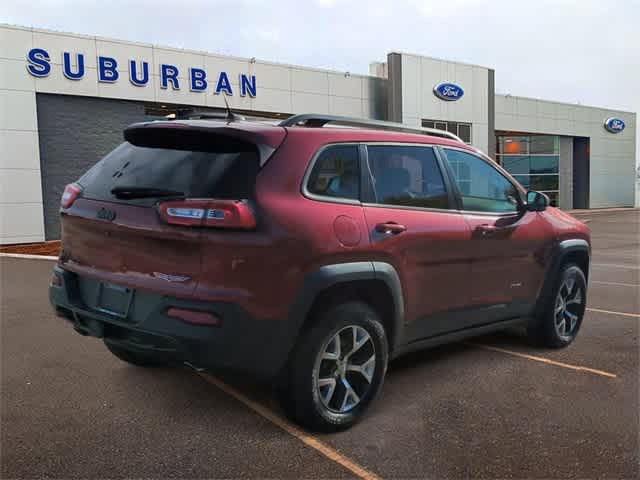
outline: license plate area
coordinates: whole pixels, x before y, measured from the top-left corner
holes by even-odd
[[[130,288],[107,283],[100,283],[96,307],[97,310],[125,319],[128,316],[133,297],[134,290]]]

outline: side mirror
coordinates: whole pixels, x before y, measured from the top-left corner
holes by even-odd
[[[549,197],[543,193],[535,191],[528,191],[526,197],[526,210],[531,211],[544,211],[550,203]]]

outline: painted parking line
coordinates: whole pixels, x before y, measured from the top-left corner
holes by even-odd
[[[592,255],[594,259],[598,257],[611,257],[619,259],[632,260],[638,261],[640,258],[640,253],[626,253],[614,252],[606,251],[594,250]]]
[[[602,376],[609,378],[617,378],[617,375],[609,372],[582,366],[570,364],[532,355],[479,343],[471,342],[464,342],[467,344],[475,347],[498,352],[538,362],[546,364],[591,374]]]
[[[636,318],[640,318],[640,314],[636,313],[622,312],[606,310],[594,308],[586,308],[587,312],[588,311],[613,315],[626,316]]]
[[[359,478],[367,480],[380,480],[378,476],[342,454],[317,438],[305,432],[266,407],[252,400],[233,387],[223,382],[217,378],[209,374],[203,373],[199,373],[200,376],[237,400],[253,411],[296,438],[308,446],[331,460],[347,469]]]
[[[632,265],[617,264],[603,263],[592,263],[592,267],[609,268],[627,269],[634,270],[640,270],[640,266]]]
[[[609,282],[605,282],[601,280],[590,280],[589,283],[598,283],[602,285],[614,285],[618,287],[627,287],[640,288],[640,283],[631,283]]]
[[[627,287],[640,288],[640,284],[625,283],[615,282],[601,281],[591,280],[590,283],[602,284],[607,285],[620,286]]]

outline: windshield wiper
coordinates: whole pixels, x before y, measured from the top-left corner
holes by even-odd
[[[147,198],[154,197],[184,197],[186,193],[179,191],[149,187],[125,186],[112,188],[111,193],[118,198],[125,199]]]

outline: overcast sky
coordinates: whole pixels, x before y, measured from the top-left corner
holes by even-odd
[[[384,61],[388,51],[401,51],[483,65],[496,69],[496,92],[621,109],[640,112],[640,0],[441,0],[370,0],[366,1],[328,0],[287,1],[227,0],[174,0],[111,0],[96,2],[73,0],[0,0],[0,22],[117,38],[309,66],[321,67],[367,74],[370,61]]]

